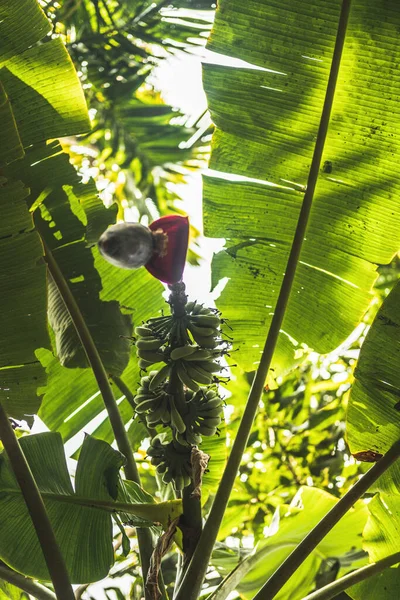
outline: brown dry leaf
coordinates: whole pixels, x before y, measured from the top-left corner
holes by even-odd
[[[159,600],[161,597],[161,593],[158,586],[158,576],[160,571],[162,558],[169,550],[173,542],[173,537],[176,531],[179,518],[173,520],[166,531],[159,538],[150,560],[150,564],[145,585],[146,586],[146,590],[151,600]]]
[[[203,452],[196,447],[193,447],[191,453],[191,461],[193,478],[193,482],[194,488],[191,497],[195,497],[200,498],[201,494],[202,478],[207,468],[210,457],[209,455]]]

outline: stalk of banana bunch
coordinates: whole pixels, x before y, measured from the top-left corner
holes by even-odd
[[[201,446],[203,436],[212,436],[218,434],[218,428],[221,423],[224,403],[218,392],[219,375],[224,368],[219,361],[228,350],[229,345],[222,337],[221,327],[222,323],[218,311],[208,308],[197,302],[187,302],[184,283],[180,282],[169,286],[171,293],[169,300],[171,315],[153,318],[135,328],[137,354],[140,367],[144,372],[134,400],[137,414],[146,422],[147,426],[157,430],[157,434],[152,440],[147,453],[165,483],[173,483],[175,490],[181,491],[192,483],[191,451],[193,446]]]

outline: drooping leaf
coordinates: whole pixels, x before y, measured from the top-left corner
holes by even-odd
[[[67,468],[61,436],[56,433],[42,433],[21,438],[21,445],[43,497],[58,542],[73,582],[82,583],[98,580],[106,576],[113,562],[112,529],[111,513],[122,510],[117,502],[123,502],[124,513],[128,512],[133,525],[165,521],[180,514],[180,500],[159,504],[143,502],[138,491],[136,495],[136,504],[126,500],[126,493],[122,494],[123,485],[119,477],[119,471],[124,458],[103,441],[87,436],[83,445],[77,467],[74,491]],[[5,453],[0,455],[0,502],[2,518],[0,525],[0,558],[11,567],[25,574],[46,581],[50,579],[30,517]],[[18,544],[13,543],[18,538]]]
[[[398,526],[400,519],[400,495],[376,494],[368,504],[369,517],[363,532],[364,548],[369,554],[370,562],[375,562],[399,551]],[[346,590],[349,596],[355,600],[388,600],[397,596],[400,583],[400,571],[398,567],[386,569],[381,573],[358,584]]]
[[[346,594],[354,600],[391,600],[397,596],[400,585],[400,567],[395,568],[390,568],[351,587],[346,590]]]
[[[213,120],[218,128],[214,136],[210,167],[218,172],[237,175],[241,181],[228,181],[214,176],[205,178],[205,231],[208,236],[228,238],[225,250],[213,260],[213,282],[229,279],[217,304],[233,328],[233,335],[239,350],[235,357],[247,370],[255,370],[272,316],[283,277],[315,146],[337,30],[341,2],[313,0],[307,3],[289,0],[278,3],[253,0],[245,4],[237,0],[219,2],[209,49],[251,63],[252,67],[205,65],[204,81]],[[376,264],[388,263],[400,244],[399,216],[395,199],[398,193],[397,165],[400,139],[397,125],[400,110],[397,101],[400,83],[392,75],[392,64],[397,63],[400,50],[396,41],[400,22],[400,8],[381,0],[355,0],[352,4],[328,133],[325,145],[308,229],[272,367],[275,377],[289,368],[304,354],[304,345],[324,353],[338,346],[358,323],[370,300],[370,288],[376,276]]]
[[[0,71],[0,78],[11,101],[20,136],[24,147],[47,139],[82,133],[90,129],[90,124],[83,92],[73,65],[61,39],[55,39],[44,44],[30,48],[19,55],[9,59],[2,67]]]
[[[31,0],[19,0],[18,4],[11,4],[3,1],[0,6],[0,64],[30,47],[44,37],[51,29],[51,24],[40,7],[38,2]]]
[[[352,453],[372,451],[382,455],[400,436],[400,374],[398,368],[400,353],[400,284],[397,284],[382,305],[367,335],[363,345],[354,375],[355,379],[350,396],[347,414],[347,437]],[[385,476],[377,482],[396,488],[399,483],[398,465],[396,463],[390,470],[390,477]]]
[[[45,382],[45,374],[35,355],[36,348],[49,345],[46,315],[46,270],[42,257],[42,248],[38,234],[34,229],[32,219],[25,202],[28,192],[21,181],[8,181],[3,178],[0,182],[0,204],[2,215],[0,230],[0,257],[2,310],[0,312],[1,341],[0,346],[0,399],[9,415],[16,418],[23,418],[36,412],[41,401],[37,395],[37,387]]]
[[[82,184],[75,170],[69,162],[67,155],[63,154],[58,143],[30,147],[24,159],[9,166],[7,171],[12,172],[18,168],[31,192],[28,201],[35,213],[36,226],[43,238],[50,248],[58,267],[67,283],[83,316],[106,368],[111,373],[120,375],[125,368],[129,359],[129,342],[128,338],[131,334],[131,321],[129,316],[122,314],[116,301],[102,302],[99,297],[102,286],[99,274],[95,268],[92,252],[85,242],[85,226],[87,219],[83,208],[86,198],[97,195],[93,183]],[[71,367],[86,367],[88,363],[83,349],[68,311],[66,310],[63,299],[51,277],[49,283],[49,319],[56,336],[57,353],[62,364]],[[79,202],[81,197],[83,201],[83,207]],[[102,211],[107,212],[103,206]]]
[[[399,551],[398,526],[400,519],[400,495],[391,495],[383,494],[376,494],[368,504],[369,517],[363,532],[364,548],[368,552],[371,562],[375,562],[392,554]]]
[[[52,28],[36,0],[24,0],[16,6],[3,2],[0,8],[0,78],[2,86],[12,105],[12,111],[23,147],[39,141],[89,131],[90,125],[84,95],[72,62],[60,38],[51,40],[41,45],[36,45]],[[20,151],[14,158],[22,157]]]
[[[0,121],[2,124],[2,143],[0,149],[0,165],[23,157],[24,152],[16,124],[14,114],[10,102],[3,85],[0,80]]]

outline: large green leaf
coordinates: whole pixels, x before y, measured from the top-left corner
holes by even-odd
[[[97,580],[105,577],[114,561],[112,541],[112,514],[117,511],[127,514],[132,525],[167,522],[181,514],[180,501],[155,504],[139,488],[132,491],[124,486],[119,478],[119,471],[124,458],[103,441],[87,436],[83,445],[76,471],[74,490],[67,468],[61,436],[56,433],[43,433],[22,438],[20,442],[42,495],[57,539],[73,582],[80,583]],[[6,456],[0,454],[0,503],[2,518],[0,524],[0,558],[8,565],[24,574],[46,581],[49,577],[43,556],[21,492]]]
[[[85,242],[85,226],[87,219],[80,201],[97,194],[93,182],[83,185],[73,167],[69,162],[67,155],[62,153],[58,142],[52,144],[33,146],[28,150],[24,159],[9,166],[7,171],[13,173],[17,168],[30,190],[30,195],[27,201],[35,211],[35,223],[42,236],[50,248],[60,271],[67,282],[91,333],[105,366],[110,373],[121,374],[129,361],[129,342],[128,338],[131,334],[131,318],[122,314],[116,301],[102,302],[99,297],[102,285],[99,273],[95,268],[92,252]],[[87,367],[86,357],[72,321],[57,287],[50,277],[49,286],[49,319],[56,338],[57,353],[61,363],[70,367]],[[110,213],[110,221],[115,216]]]
[[[231,575],[230,590],[236,589],[247,598],[252,598],[268,578],[321,518],[335,505],[337,499],[329,494],[316,488],[302,487],[290,505],[278,508],[271,523],[266,539],[260,542],[254,553],[246,558]],[[285,585],[277,596],[277,600],[294,600],[302,598],[311,591],[314,580],[323,559],[330,557],[343,558],[346,553],[356,549],[361,549],[361,535],[368,513],[366,506],[360,501],[331,531]]]
[[[90,127],[87,110],[79,80],[60,38],[38,46],[38,42],[49,32],[51,25],[35,0],[21,0],[16,6],[4,1],[0,2],[0,115],[2,126],[0,138],[0,164],[12,163],[13,167],[3,172],[7,179],[1,178],[0,199],[2,214],[2,224],[0,233],[2,282],[2,337],[0,355],[1,400],[10,415],[19,418],[26,417],[37,411],[40,402],[35,389],[44,383],[44,373],[35,355],[37,347],[49,345],[46,318],[46,270],[42,259],[43,251],[39,237],[33,229],[32,219],[26,204],[32,172],[27,173],[26,165],[22,159],[25,147],[36,141],[84,131]]]
[[[369,450],[383,454],[400,436],[399,402],[400,398],[400,375],[398,367],[400,356],[400,282],[392,291],[382,305],[365,339],[354,375],[355,379],[350,396],[347,415],[347,436],[351,451],[355,453]],[[392,469],[392,483],[398,486],[399,480],[397,476],[393,481],[393,469],[397,470],[396,464]]]
[[[20,0],[16,3],[11,4],[5,0],[1,0],[0,5],[0,64],[11,58],[30,47],[44,37],[51,29],[51,25],[40,7],[39,3],[34,0]]]
[[[2,86],[11,103],[13,114],[23,146],[51,138],[81,133],[90,129],[90,124],[83,92],[71,60],[60,38],[37,45],[37,42],[49,32],[51,25],[42,11],[36,0],[24,0],[15,6],[8,2],[2,1],[0,5],[0,78]],[[21,153],[17,156],[8,156],[8,161],[21,157]],[[7,128],[2,135],[7,136]]]
[[[21,54],[8,60],[0,71],[0,78],[12,103],[14,113],[22,141],[25,147],[33,143],[51,138],[65,136],[88,131],[90,127],[85,99],[75,69],[62,41],[58,38],[41,45],[30,48]]]
[[[9,98],[6,93],[3,85],[0,80],[0,121],[2,124],[2,142],[0,149],[0,164],[13,161],[23,156],[24,152],[16,124],[14,115]]]
[[[355,600],[392,600],[397,597],[400,587],[400,567],[395,568],[390,568],[385,570],[381,573],[365,580],[361,583],[357,584],[346,590],[346,594]]]
[[[400,495],[376,494],[368,504],[369,516],[363,532],[364,541],[363,546],[368,552],[371,562],[375,562],[399,551],[400,545],[399,541],[398,528],[400,517]],[[346,592],[355,600],[386,600],[397,597],[400,583],[400,568],[388,568],[381,573],[352,587]]]
[[[368,504],[369,517],[363,532],[364,546],[370,556],[371,562],[375,562],[392,554],[399,551],[400,547],[398,532],[398,525],[400,518],[400,495],[376,494]]]
[[[221,174],[228,173],[244,178],[240,181],[229,181],[213,176],[204,179],[206,235],[228,238],[225,251],[218,254],[213,261],[213,282],[229,279],[217,305],[229,320],[239,352],[234,357],[248,370],[255,369],[278,296],[314,151],[337,30],[341,1],[324,0],[271,2],[262,0],[222,0],[219,4],[209,46],[211,50],[247,61],[258,68],[205,65],[204,80],[212,117],[216,125],[210,167]],[[400,49],[397,41],[400,22],[400,6],[383,0],[353,0],[335,97],[308,229],[273,365],[275,375],[279,375],[301,357],[304,344],[322,353],[332,350],[349,335],[368,305],[370,288],[376,276],[376,264],[388,263],[400,244],[399,212],[396,207],[400,108],[396,99],[400,91],[400,81],[392,75],[392,66],[400,59]]]
[[[35,355],[36,348],[49,344],[47,331],[46,308],[46,269],[42,259],[42,248],[39,237],[33,228],[33,222],[25,202],[28,191],[21,181],[8,181],[1,177],[0,184],[0,207],[2,216],[0,228],[0,268],[2,275],[0,284],[2,301],[0,316],[1,337],[0,348],[0,400],[10,416],[18,418],[37,412],[40,402],[36,392],[38,385],[43,385],[45,374]]]

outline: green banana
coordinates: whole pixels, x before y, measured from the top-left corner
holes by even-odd
[[[221,371],[223,367],[218,363],[213,361],[199,361],[198,363],[196,362],[190,363],[192,364],[197,368],[201,368],[206,371],[210,373],[215,373]]]
[[[188,374],[185,369],[182,365],[178,363],[177,370],[178,377],[185,386],[194,391],[198,391],[201,387],[193,380],[191,378]]]
[[[152,338],[144,338],[138,339],[136,343],[136,347],[140,350],[148,351],[157,350],[164,344],[164,341],[154,337]]]
[[[174,486],[177,491],[183,490],[185,486],[184,480],[183,476],[179,475],[176,475],[174,478]]]
[[[209,427],[204,424],[201,424],[201,425],[197,427],[197,431],[202,434],[206,436],[211,436],[215,434],[216,432],[216,428],[214,427]]]
[[[155,389],[163,384],[168,376],[170,371],[170,367],[169,365],[165,365],[154,375],[150,382],[149,387],[150,390],[155,390]]]
[[[190,318],[190,322],[197,326],[202,327],[209,327],[218,328],[221,324],[220,318],[215,315],[211,314],[200,314],[196,315],[192,315]]]
[[[134,330],[135,335],[139,336],[140,337],[154,337],[154,333],[153,330],[148,327],[144,326],[136,326]]]
[[[196,300],[195,302],[191,301],[185,305],[185,309],[187,313],[191,313],[197,304]]]
[[[138,365],[140,369],[146,370],[147,368],[148,367],[154,364],[154,361],[149,361],[142,358],[140,358],[138,362]]]
[[[219,417],[211,417],[209,418],[208,416],[204,418],[204,425],[210,428],[217,428],[221,423],[221,418]]]
[[[215,348],[219,345],[220,341],[214,336],[203,336],[192,332],[192,334],[193,338],[198,345],[202,348],[214,349]]]
[[[150,413],[146,415],[146,420],[149,426],[150,425],[156,424],[161,420],[161,416],[164,412],[164,408],[165,407],[161,406],[154,410]]]
[[[159,464],[156,469],[159,474],[165,473],[168,468],[168,465],[164,462],[163,462]]]
[[[142,414],[148,410],[153,410],[155,407],[155,401],[156,400],[152,399],[150,400],[146,400],[142,402],[138,403],[138,404],[135,409],[138,414]]]
[[[204,407],[204,411],[207,411],[207,413],[212,410],[218,410],[222,411],[223,403],[223,401],[218,397],[219,398],[214,398],[210,400],[208,400]]]
[[[205,385],[209,385],[212,381],[212,375],[199,367],[194,365],[194,363],[190,363],[192,364],[186,366],[186,370],[189,376],[195,381],[201,384]]]
[[[178,433],[184,433],[186,429],[186,425],[181,416],[175,405],[173,398],[174,397],[170,397],[171,422],[171,425],[175,428]]]
[[[171,417],[169,411],[167,407],[166,408],[165,406],[164,411],[161,416],[161,420],[163,424],[169,424],[171,420]]]
[[[147,389],[147,392],[145,393],[137,394],[134,398],[134,400],[135,404],[139,404],[147,400],[153,399],[154,397],[153,393],[152,395]]]
[[[188,357],[194,353],[198,350],[197,346],[188,345],[184,346],[183,346],[173,349],[170,356],[172,360],[179,360],[179,359]]]
[[[210,410],[207,409],[203,410],[199,413],[204,419],[213,418],[219,418],[221,421],[222,415],[222,411],[221,407],[217,407]]]
[[[188,325],[189,330],[193,333],[191,334],[196,334],[204,337],[211,336],[218,336],[219,334],[219,330],[214,327],[206,327],[198,326],[190,322]]]
[[[200,444],[202,440],[201,436],[187,429],[184,435],[185,436],[181,436],[185,441],[186,442],[191,445],[196,445]],[[177,435],[178,441],[179,439]]]
[[[163,482],[166,483],[166,484],[171,482],[173,478],[168,469],[164,474],[162,478]]]
[[[183,358],[187,361],[204,361],[208,360],[213,357],[210,351],[210,350],[203,349],[197,348],[195,352],[189,356]]]
[[[196,302],[195,302],[193,307],[191,311],[192,314],[194,315],[199,314],[202,309],[203,309],[203,305]]]
[[[138,348],[136,353],[138,357],[147,361],[151,362],[151,364],[157,363],[158,362],[162,362],[164,359],[164,354],[160,352],[143,350],[139,348]]]

